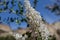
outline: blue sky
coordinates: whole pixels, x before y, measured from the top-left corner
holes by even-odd
[[[39,0],[37,5],[37,9],[36,7],[37,11],[39,11],[43,17],[44,20],[46,20],[46,22],[50,23],[50,24],[60,19],[60,16],[57,16],[49,10],[48,10],[44,7],[47,5],[51,5],[56,1],[48,0]]]
[[[37,7],[36,5],[36,10],[42,14],[40,15],[44,17],[42,18],[47,21],[46,22],[50,23],[50,24],[59,20],[60,20],[60,16],[53,15],[55,14],[53,13],[49,10],[48,10],[44,7],[49,4],[51,5],[52,4],[56,1],[52,0],[54,1],[50,0],[38,0]],[[5,10],[8,12],[2,12],[0,15],[2,18],[2,20],[0,20],[1,21],[5,24],[7,24],[8,21],[4,20],[7,19],[7,17],[20,17],[18,16],[17,15],[12,13],[13,14],[9,14],[8,11],[10,10]],[[22,25],[19,25],[14,22],[12,24],[10,21],[10,27],[13,29],[17,29],[18,27],[25,28],[26,28],[27,23],[23,22],[23,23],[20,24]],[[14,5],[14,10],[18,9],[19,11],[17,4],[19,2],[14,3],[17,5],[15,7]],[[10,2],[8,6],[9,6],[10,9],[12,6]],[[32,2],[34,1],[32,0],[30,0],[32,6],[33,6]],[[0,6],[0,8],[3,8],[3,6]],[[24,0],[19,0],[22,1]],[[10,1],[11,0],[9,0],[9,1]]]

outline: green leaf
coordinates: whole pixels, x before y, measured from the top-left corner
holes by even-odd
[[[16,20],[16,23],[19,24],[21,22],[18,20]]]
[[[23,15],[23,12],[20,11],[19,14]]]
[[[6,1],[4,1],[3,4],[6,4]]]
[[[23,12],[23,9],[19,10],[22,12]]]
[[[16,14],[20,11],[16,10]]]
[[[21,4],[19,2],[18,4],[19,10],[21,8]]]
[[[0,12],[2,12],[2,9],[0,9]]]
[[[9,14],[10,13],[12,12],[15,13],[17,12],[12,9],[14,8],[12,8],[8,10],[10,10]]]

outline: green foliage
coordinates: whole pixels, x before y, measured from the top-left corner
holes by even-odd
[[[26,32],[26,35],[28,35],[28,39],[27,37],[26,40],[31,40],[32,39],[31,34],[32,33]]]
[[[51,34],[48,38],[48,40],[56,40],[56,39],[55,35],[51,36]]]
[[[39,37],[38,35],[37,40],[42,40],[41,32],[39,32]]]
[[[0,40],[16,40],[13,36],[9,35],[5,37],[0,37]],[[28,35],[28,39],[27,37],[26,40],[32,40],[31,33],[27,32],[26,34]],[[48,40],[56,40],[56,37],[55,36],[51,36],[51,34],[48,38]],[[34,38],[37,40],[42,40],[41,33],[40,33],[38,37]]]
[[[3,37],[0,37],[0,40],[17,40],[12,36],[9,35],[5,37],[1,36]]]

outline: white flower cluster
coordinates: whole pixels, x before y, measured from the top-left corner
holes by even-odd
[[[44,40],[48,40],[48,38],[50,34],[45,24],[41,24],[40,26],[42,27],[39,27],[39,31],[40,31],[43,38],[41,39]]]
[[[22,38],[22,35],[18,33],[14,33],[13,36],[17,39]]]
[[[22,34],[16,33],[13,34],[13,35],[16,39],[17,40],[25,40],[25,38],[29,37],[26,35],[22,36]]]
[[[33,25],[38,25],[36,27],[38,27],[39,26],[39,29],[42,34],[41,35],[42,35],[42,39],[44,39],[44,40],[48,40],[48,38],[47,38],[49,36],[49,32],[46,26],[45,25],[42,20],[41,16],[40,16],[40,13],[36,11],[34,8],[31,7],[29,0],[25,0],[24,2],[25,2],[25,8],[26,8],[26,15],[30,19],[30,22],[33,22],[31,24],[33,24]],[[29,20],[28,21],[29,21]]]

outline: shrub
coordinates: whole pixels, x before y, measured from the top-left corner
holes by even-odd
[[[17,40],[12,36],[9,35],[5,37],[0,37],[0,40]]]

